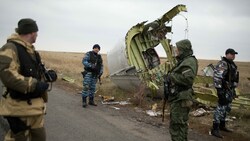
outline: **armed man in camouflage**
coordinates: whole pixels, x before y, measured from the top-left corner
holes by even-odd
[[[237,67],[233,60],[235,59],[235,54],[238,54],[234,49],[228,48],[225,53],[225,57],[222,57],[221,61],[219,61],[215,68],[214,75],[214,85],[217,90],[218,100],[218,104],[215,110],[214,114],[213,127],[211,133],[213,135],[220,138],[223,138],[219,131],[220,130],[228,132],[232,132],[232,131],[225,127],[225,121],[227,113],[231,111],[231,104],[236,95],[235,90],[239,81],[239,72],[237,71]]]
[[[89,105],[96,106],[98,105],[94,102],[94,96],[96,89],[96,84],[98,79],[98,77],[100,82],[100,78],[103,72],[103,63],[102,58],[100,54],[98,54],[100,50],[100,46],[97,44],[96,43],[93,47],[93,50],[86,53],[85,57],[83,58],[82,63],[84,66],[83,78],[84,78],[83,82],[82,101],[82,105],[84,109],[87,105],[87,99],[85,98],[89,97]]]
[[[40,56],[33,45],[36,41],[38,29],[36,22],[32,19],[26,18],[20,20],[16,29],[16,33],[13,34],[7,39],[7,43],[0,48],[0,77],[2,82],[7,89],[4,95],[0,100],[0,115],[4,116],[7,120],[10,126],[10,130],[5,137],[5,141],[28,141],[45,141],[46,137],[44,125],[45,103],[47,100],[46,96],[49,85],[43,78],[42,71],[39,67],[39,62],[41,62]]]
[[[169,130],[173,141],[187,141],[188,129],[188,117],[193,101],[192,95],[194,94],[192,87],[195,78],[197,74],[198,66],[197,60],[193,54],[192,46],[190,41],[186,39],[180,41],[176,43],[176,49],[172,49],[175,51],[177,61],[177,65],[169,72],[167,76],[167,80],[169,87],[169,95],[167,98],[170,103],[170,125]]]

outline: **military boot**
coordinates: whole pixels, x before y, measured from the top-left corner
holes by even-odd
[[[95,105],[94,98],[95,97],[89,97],[89,105],[96,106],[98,105],[96,103]]]
[[[85,108],[87,107],[86,97],[82,97],[82,107]]]
[[[233,132],[233,131],[227,128],[226,129],[225,122],[226,121],[220,121],[219,129],[226,132]]]
[[[224,137],[220,134],[219,129],[219,123],[215,123],[214,121],[213,125],[213,129],[211,130],[211,134],[216,137],[221,138],[222,138]]]

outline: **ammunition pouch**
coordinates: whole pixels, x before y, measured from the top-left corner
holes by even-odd
[[[182,88],[178,88],[180,87],[176,86],[172,88],[171,88],[170,92],[171,90],[171,92],[169,96],[169,99],[168,100],[170,103],[174,101],[185,100],[191,100],[192,98],[193,97],[189,97],[193,94],[193,92],[192,88],[188,87]]]
[[[5,117],[7,120],[9,124],[11,131],[15,134],[20,133],[18,132],[24,131],[30,129],[30,127],[25,124],[19,117],[15,117],[5,116]]]
[[[98,72],[100,71],[96,71],[95,69],[95,71],[91,69],[85,68],[84,67],[85,70],[81,72],[81,73],[83,77],[84,78],[87,73],[90,72],[92,73],[92,77],[98,78],[99,79],[100,78],[102,74],[100,73]]]
[[[92,77],[96,77],[97,78],[101,75],[102,75],[100,71],[101,69],[101,64],[96,64],[98,65],[93,64],[91,65],[96,67],[84,67],[84,69],[86,72],[85,71],[86,75],[85,73],[86,76],[87,72],[91,72],[92,73]]]
[[[84,70],[83,73],[84,71],[89,72],[93,72],[97,71],[91,68],[85,67],[84,66]]]
[[[9,94],[12,99],[20,100],[23,101],[27,101],[27,102],[30,106],[31,104],[32,106],[31,99],[36,98],[42,97],[42,94],[40,93],[30,93],[24,94],[13,90],[7,89],[7,90],[4,95],[5,99],[6,98],[8,94]]]
[[[9,91],[10,96],[12,99],[25,100],[36,98],[41,97],[41,93],[29,93],[25,94],[12,90]]]

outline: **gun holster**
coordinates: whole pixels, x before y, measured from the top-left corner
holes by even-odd
[[[234,97],[232,92],[230,90],[226,89],[217,89],[218,101],[219,104],[222,105],[227,105],[232,102],[233,98]]]
[[[85,70],[81,72],[81,73],[83,77],[84,78],[87,73],[87,71]]]
[[[15,134],[20,133],[18,132],[24,131],[30,129],[30,126],[27,126],[19,117],[15,117],[5,116],[5,117],[7,120],[9,124],[11,131]]]

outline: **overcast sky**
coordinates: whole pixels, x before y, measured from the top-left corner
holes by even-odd
[[[188,12],[175,17],[172,22],[173,30],[173,35],[171,37],[173,45],[177,41],[185,38],[185,29],[188,28],[188,39],[190,39],[193,45],[194,53],[198,59],[220,59],[220,56],[223,56],[227,48],[233,48],[239,53],[236,57],[236,61],[246,61],[250,62],[250,12],[249,8],[250,0],[211,0],[207,1],[199,0],[113,0],[1,0],[0,9],[0,42],[1,46],[6,42],[6,38],[12,34],[17,26],[17,22],[22,18],[31,18],[37,21],[39,29],[37,41],[35,45],[38,50],[74,52],[86,52],[92,49],[93,44],[98,43],[101,47],[101,53],[108,53],[118,42],[123,40],[128,30],[133,26],[143,21],[151,22],[162,16],[166,12],[176,5],[181,4],[186,5]],[[188,19],[188,25],[185,19],[184,16]],[[158,53],[162,56],[162,52]]]

